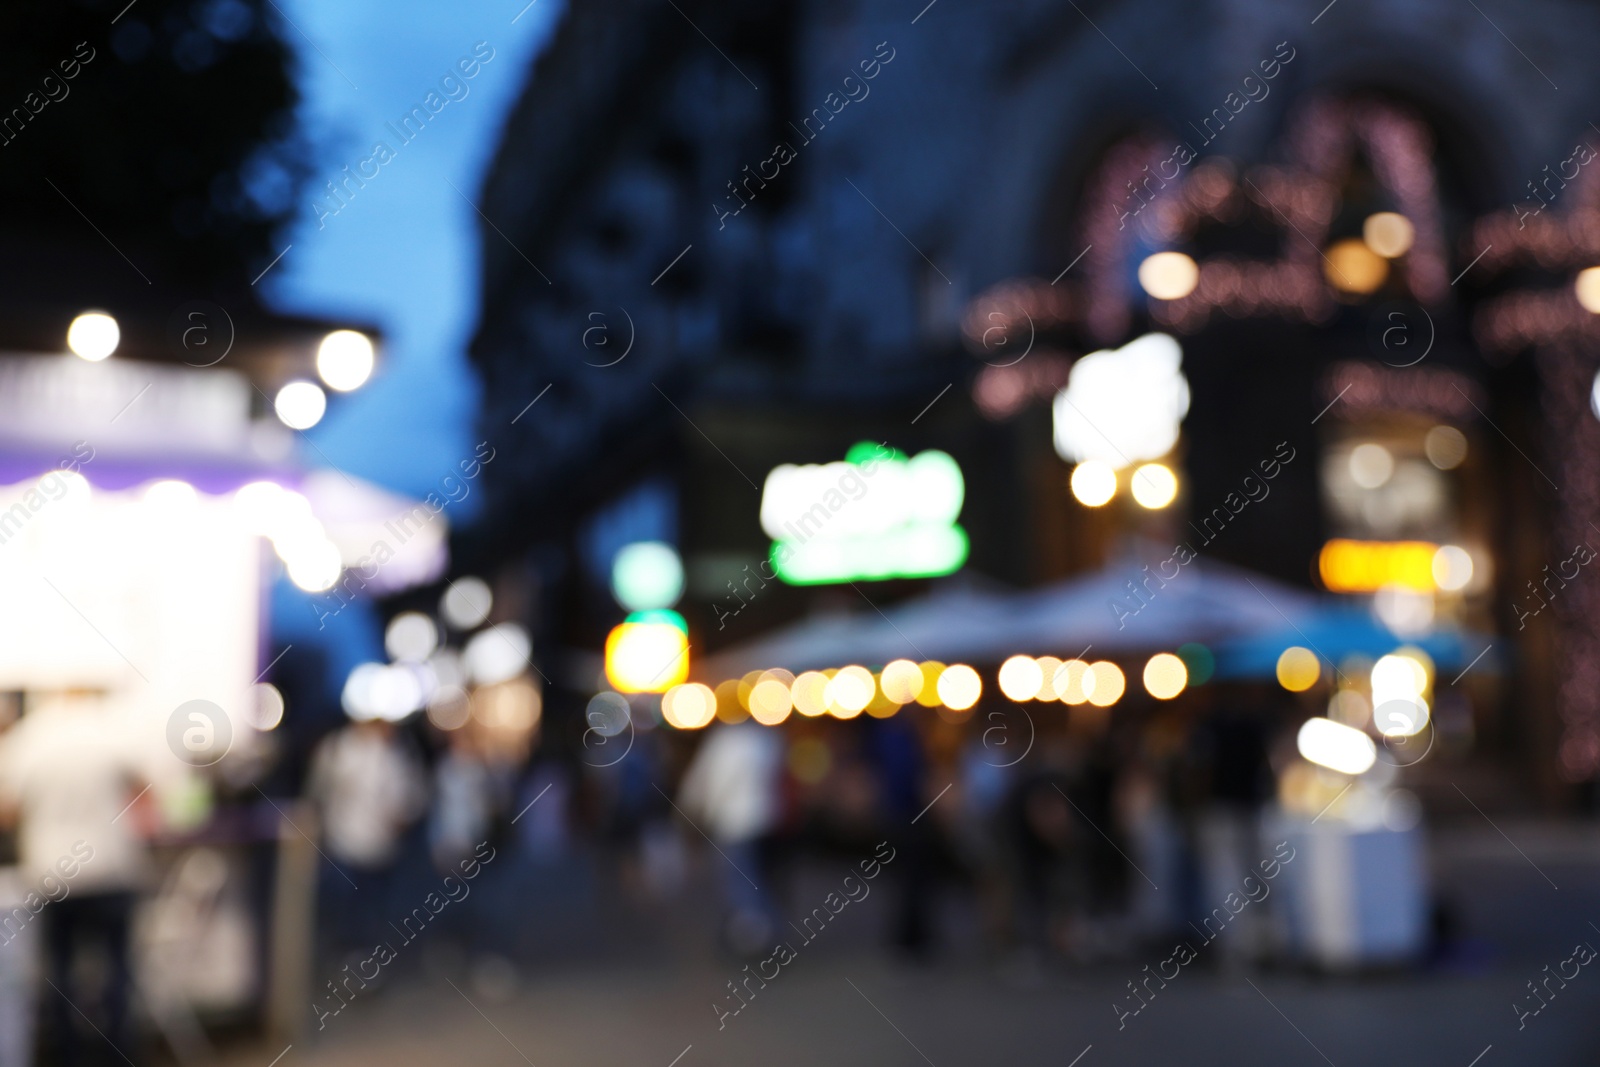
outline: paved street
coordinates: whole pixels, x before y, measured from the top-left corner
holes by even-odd
[[[1454,962],[1424,972],[1336,978],[1283,970],[1229,974],[1186,969],[1120,1032],[1112,1005],[1141,971],[1140,961],[1038,971],[988,964],[957,946],[926,968],[894,963],[876,946],[878,915],[847,912],[720,1030],[712,1006],[740,970],[696,948],[695,929],[707,917],[692,906],[670,920],[635,919],[620,928],[637,943],[606,949],[605,962],[558,953],[560,962],[523,961],[515,989],[474,976],[462,958],[435,952],[384,992],[356,1004],[290,1050],[281,1067],[390,1067],[434,1063],[533,1064],[539,1067],[632,1064],[661,1067],[707,1064],[1057,1064],[1315,1065],[1412,1064],[1495,1067],[1506,1064],[1591,1065],[1600,1049],[1600,976],[1583,971],[1520,1031],[1511,1004],[1528,993],[1525,984],[1570,955],[1574,942],[1600,939],[1587,923],[1600,915],[1600,862],[1585,851],[1592,832],[1503,824],[1526,858],[1490,829],[1466,828],[1435,836],[1435,870],[1447,896],[1462,900],[1462,936]],[[233,1049],[228,1067],[264,1067],[282,1048]],[[548,913],[530,923],[559,925],[567,921]]]

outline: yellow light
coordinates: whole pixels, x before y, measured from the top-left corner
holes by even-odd
[[[1152,297],[1163,300],[1177,300],[1190,294],[1196,288],[1199,277],[1199,269],[1192,257],[1180,252],[1167,251],[1155,253],[1143,260],[1138,269],[1137,276],[1141,287]]]
[[[1030,656],[1017,655],[1005,660],[999,671],[998,680],[1001,691],[1009,699],[1016,702],[1024,702],[1033,699],[1039,694],[1044,678],[1040,664]]]
[[[1399,586],[1416,592],[1432,592],[1436,589],[1434,560],[1440,546],[1420,541],[1385,542],[1332,539],[1324,545],[1319,555],[1319,572],[1325,587],[1332,593],[1372,593],[1386,586]]]
[[[1323,717],[1314,717],[1303,724],[1297,735],[1297,747],[1301,756],[1311,762],[1338,772],[1350,775],[1359,775],[1370,769],[1376,761],[1376,746],[1364,732]]]
[[[1165,465],[1158,463],[1143,464],[1135,470],[1130,480],[1132,494],[1138,504],[1147,509],[1156,510],[1164,508],[1173,502],[1177,494],[1178,484],[1175,474]]]
[[[1080,705],[1087,701],[1093,692],[1096,681],[1088,663],[1078,659],[1072,659],[1062,664],[1054,674],[1053,687],[1058,699],[1069,705]]]
[[[1326,251],[1324,259],[1324,274],[1330,285],[1342,292],[1359,295],[1374,293],[1386,280],[1389,268],[1386,260],[1371,249],[1361,239],[1349,238],[1337,242]]]
[[[766,671],[753,670],[746,673],[738,682],[738,701],[748,712],[749,708],[749,697],[755,685],[765,677]]]
[[[1578,301],[1583,308],[1593,314],[1600,314],[1600,267],[1590,267],[1579,272],[1575,282],[1575,292]]]
[[[1045,702],[1051,702],[1059,699],[1055,686],[1055,679],[1063,661],[1049,655],[1036,658],[1036,662],[1040,668],[1041,678],[1041,683],[1034,699]]]
[[[1117,490],[1117,479],[1115,471],[1106,463],[1096,460],[1087,460],[1074,467],[1070,480],[1071,491],[1078,501],[1088,507],[1100,507],[1111,500]]]
[[[1463,548],[1453,545],[1443,545],[1435,553],[1432,560],[1432,574],[1435,582],[1440,589],[1448,591],[1458,591],[1466,587],[1472,578],[1474,569],[1471,555]]]
[[[1280,656],[1276,665],[1276,675],[1279,682],[1284,688],[1292,692],[1299,692],[1309,689],[1321,678],[1321,665],[1316,655],[1308,649],[1297,646],[1290,646]]]
[[[1180,694],[1187,686],[1187,669],[1183,661],[1174,654],[1162,652],[1151,657],[1144,666],[1143,677],[1144,686],[1151,696],[1161,700],[1169,700]]]
[[[849,714],[837,716],[842,718],[853,717],[863,711],[871,701],[875,688],[875,681],[870,671],[863,667],[853,665],[842,668],[829,682],[825,691],[830,710],[839,709]]]
[[[730,679],[719,683],[715,688],[714,692],[716,699],[716,716],[719,721],[728,724],[735,724],[749,719],[748,711],[740,702],[738,692],[738,680]]]
[[[316,367],[323,382],[336,391],[347,392],[360,387],[371,375],[374,364],[374,349],[371,341],[365,334],[352,330],[336,330],[326,335],[319,346],[316,359]]]
[[[1126,683],[1124,674],[1116,665],[1106,661],[1098,661],[1089,668],[1089,675],[1093,678],[1092,689],[1086,694],[1090,703],[1100,707],[1110,707],[1124,694]]]
[[[709,724],[718,713],[718,702],[716,694],[708,687],[699,683],[687,683],[668,690],[662,697],[662,716],[668,723],[678,729],[693,730],[702,728]]]
[[[791,689],[791,698],[795,709],[802,715],[808,717],[816,717],[825,713],[827,709],[826,689],[829,681],[826,675],[815,671],[807,671],[797,677]]]
[[[962,711],[969,709],[977,702],[981,695],[982,685],[980,676],[972,667],[962,664],[956,664],[947,668],[940,674],[937,684],[937,692],[940,701],[951,710]]]
[[[774,678],[767,678],[754,685],[749,698],[749,708],[752,718],[763,725],[772,726],[781,723],[789,716],[792,704],[789,688],[782,682]]]
[[[874,718],[881,719],[892,718],[901,708],[901,704],[893,701],[882,691],[880,676],[872,698],[865,709],[866,714]]]
[[[926,661],[919,666],[923,681],[922,687],[915,699],[919,705],[932,708],[940,706],[941,700],[938,690],[938,684],[945,668],[943,664],[933,661]]]
[[[880,684],[884,695],[892,702],[903,705],[915,701],[924,688],[923,673],[916,664],[908,660],[901,659],[890,662],[883,669]]]
[[[101,312],[86,312],[75,317],[69,326],[67,337],[68,348],[77,356],[91,362],[103,361],[114,352],[120,342],[120,330],[117,322],[111,315]]]
[[[1405,254],[1412,246],[1414,239],[1414,226],[1405,216],[1392,212],[1378,212],[1368,217],[1363,224],[1363,241],[1374,253],[1388,259],[1395,259]]]
[[[688,643],[687,635],[670,623],[647,622],[625,623],[614,628],[607,637],[605,648],[605,672],[610,685],[620,693],[662,692],[685,681],[689,670]]]

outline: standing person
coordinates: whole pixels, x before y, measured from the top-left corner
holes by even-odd
[[[127,1009],[132,982],[129,938],[133,906],[150,873],[146,844],[135,829],[138,816],[129,810],[148,787],[126,744],[120,742],[117,718],[98,694],[73,689],[32,709],[6,738],[0,753],[0,804],[18,820],[21,869],[26,887],[59,886],[43,913],[47,944],[46,978],[54,988],[49,1019],[63,1065],[118,1058],[105,1049],[87,1052],[74,1016],[82,1010],[123,1060],[133,1051]],[[98,996],[74,982],[74,953],[92,946],[105,953],[110,971]]]
[[[772,835],[780,822],[780,777],[784,756],[784,744],[778,731],[747,720],[738,724],[722,725],[709,732],[685,774],[679,797],[682,807],[724,854],[724,882],[730,909],[725,933],[729,946],[742,956],[769,948],[779,923],[771,889],[768,859]]]
[[[324,889],[334,915],[333,926],[345,950],[367,949],[386,936],[393,903],[393,873],[404,833],[423,813],[427,797],[426,776],[420,762],[396,737],[392,725],[382,720],[356,721],[321,740],[313,755],[307,791],[319,810],[327,852],[335,869],[324,876]]]

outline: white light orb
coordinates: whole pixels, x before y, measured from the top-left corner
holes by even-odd
[[[403,662],[422,662],[432,654],[438,645],[438,631],[432,619],[418,612],[404,612],[395,616],[389,623],[385,632],[385,649],[392,659]]]
[[[1000,667],[998,680],[1001,691],[1009,699],[1016,702],[1024,702],[1037,698],[1044,680],[1043,671],[1038,661],[1027,655],[1016,655],[1006,660]]]
[[[1074,497],[1087,507],[1100,507],[1110,501],[1115,494],[1117,486],[1117,476],[1112,466],[1097,460],[1086,460],[1075,467],[1070,478],[1070,487]]]
[[[1176,339],[1164,334],[1151,332],[1117,349],[1097,351],[1078,359],[1070,370],[1067,387],[1057,394],[1053,407],[1055,448],[1067,461],[1097,460],[1118,469],[1143,461],[1160,459],[1173,449],[1190,405],[1190,389],[1181,369],[1182,351]]]
[[[956,664],[948,667],[940,674],[936,687],[937,694],[946,707],[956,711],[963,711],[972,707],[980,699],[982,688],[981,678],[973,668],[964,664]]]
[[[280,546],[289,578],[296,587],[308,593],[325,592],[336,584],[342,572],[342,560],[337,546],[325,539],[308,540],[294,542]]]
[[[1316,717],[1306,721],[1298,732],[1297,747],[1301,756],[1311,762],[1346,775],[1360,775],[1370,769],[1376,761],[1376,746],[1370,737],[1364,732],[1323,717]]]
[[[1448,591],[1458,591],[1465,588],[1471,581],[1474,571],[1472,556],[1466,549],[1455,545],[1443,545],[1434,552],[1432,563],[1432,571],[1435,582],[1439,588]]]
[[[1199,269],[1192,257],[1180,252],[1166,251],[1152,254],[1140,264],[1137,274],[1139,283],[1146,293],[1155,298],[1168,301],[1180,299],[1192,293],[1198,284]]]
[[[318,375],[329,388],[342,392],[347,392],[358,388],[366,382],[373,371],[375,359],[373,343],[366,335],[354,330],[337,330],[327,334],[319,346],[316,359]]]
[[[180,480],[162,480],[150,484],[143,493],[143,501],[151,507],[169,511],[181,511],[194,507],[198,502],[198,494],[192,485]]]
[[[493,597],[489,586],[483,579],[473,576],[465,576],[451,583],[441,599],[441,611],[446,621],[457,630],[470,630],[485,621],[489,615],[493,604]]]
[[[326,395],[320,387],[308,381],[292,381],[281,388],[275,397],[274,406],[278,419],[291,429],[304,430],[315,426],[325,414],[327,403]]]
[[[256,683],[247,691],[243,711],[243,716],[248,724],[257,730],[264,732],[271,731],[281,724],[285,710],[285,703],[281,692],[270,683]]]
[[[476,635],[467,643],[463,654],[464,664],[469,678],[478,685],[490,685],[509,680],[523,672],[531,653],[531,643],[525,630],[515,623],[506,622],[487,629]]]
[[[84,312],[72,320],[67,333],[67,346],[74,354],[90,362],[103,361],[115,351],[120,341],[120,329],[117,322],[111,315],[101,312]]]
[[[1394,459],[1388,449],[1379,444],[1368,442],[1359,445],[1350,452],[1348,466],[1350,477],[1360,488],[1371,489],[1378,488],[1387,483],[1394,471]]]

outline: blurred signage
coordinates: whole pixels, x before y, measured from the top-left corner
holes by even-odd
[[[223,369],[200,370],[118,359],[93,363],[68,355],[7,355],[0,359],[0,440],[57,447],[61,443],[85,438],[98,447],[109,444],[137,452],[235,452],[248,440],[251,386],[241,374]]]
[[[770,556],[773,573],[788,584],[802,585],[907,577],[929,577],[952,573],[965,563],[970,545],[965,531],[956,523],[964,500],[964,480],[958,464],[944,451],[929,450],[910,457],[885,445],[865,442],[851,448],[844,461],[818,465],[781,465],[767,474],[760,511],[762,528],[774,539]]]
[[[672,610],[649,610],[632,613],[608,635],[605,646],[604,667],[607,680],[620,693],[661,693],[687,680],[689,666],[687,626],[682,616]]]
[[[1338,593],[1369,593],[1393,586],[1420,592],[1433,592],[1438,586],[1435,575],[1435,558],[1441,546],[1425,541],[1403,541],[1391,542],[1333,539],[1324,544],[1319,556],[1319,570],[1324,586],[1330,591]]]

